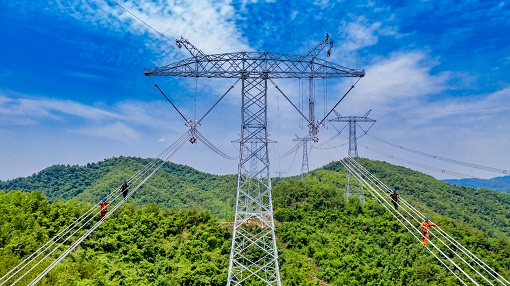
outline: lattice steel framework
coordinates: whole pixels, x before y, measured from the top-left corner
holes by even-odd
[[[364,116],[341,116],[335,111],[337,117],[329,121],[332,122],[346,122],[349,126],[349,145],[348,156],[354,158],[358,158],[357,139],[357,131],[358,122],[367,122],[373,124],[364,132],[367,133],[370,128],[375,124],[376,120],[368,118],[368,116],[371,111],[370,109]],[[350,196],[358,196],[361,203],[365,203],[365,198],[363,188],[361,181],[356,181],[357,185],[353,187],[353,176],[349,170],[347,170],[346,173],[345,200],[349,199]]]
[[[238,168],[238,181],[235,218],[228,276],[228,285],[241,285],[253,282],[269,285],[281,285],[279,271],[271,193],[271,186],[268,151],[267,108],[267,84],[269,78],[321,78],[364,77],[364,70],[351,69],[315,58],[311,55],[302,56],[263,52],[242,52],[206,55],[182,38],[176,41],[179,46],[184,45],[194,56],[159,68],[145,69],[145,76],[162,76],[224,78],[240,78],[242,82],[242,100],[241,113],[242,119],[240,145],[240,156]]]

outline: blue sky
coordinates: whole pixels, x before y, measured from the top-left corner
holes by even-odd
[[[170,39],[182,36],[207,53],[220,53],[242,51],[264,51],[304,55],[328,34],[336,42],[329,61],[349,67],[366,69],[366,75],[336,110],[343,115],[362,115],[372,108],[370,117],[378,121],[369,134],[403,146],[434,155],[509,170],[510,67],[510,3],[503,1],[320,1],[120,1],[122,5]],[[188,53],[153,31],[110,1],[57,0],[53,1],[1,1],[0,6],[0,153],[0,181],[30,175],[54,164],[84,164],[115,156],[155,157],[187,130],[183,121],[143,74],[143,69],[167,64],[189,57]],[[298,115],[272,88],[268,95],[271,139],[278,141],[271,149],[271,170],[297,174],[301,165],[301,152],[280,159],[281,155],[293,147],[295,135],[303,136],[306,132]],[[230,80],[199,80],[172,78],[154,78],[188,118],[199,117],[234,83]],[[230,141],[237,140],[240,127],[240,92],[237,86],[203,122],[200,132],[227,154],[238,157],[237,147]],[[470,176],[486,178],[500,175],[433,160],[386,145],[365,135],[358,141],[369,149],[358,146],[360,156],[401,164],[442,179],[455,176],[384,157],[381,152],[413,162]],[[237,172],[237,161],[224,160],[202,145],[186,144],[172,160],[208,172],[221,174]],[[332,140],[337,131],[330,124],[319,132],[321,140],[311,152],[310,167],[316,168],[347,155],[347,145],[331,148],[346,143],[346,132]],[[352,79],[316,81],[317,113],[320,118],[353,83]],[[298,80],[278,81],[284,91],[299,105],[302,96]]]

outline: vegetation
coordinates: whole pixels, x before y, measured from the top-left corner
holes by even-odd
[[[194,210],[164,210],[152,203],[139,208],[128,203],[106,221],[65,260],[54,269],[41,281],[39,285],[225,285],[228,268],[228,256],[230,249],[230,233],[228,228],[220,227],[217,219],[208,212],[201,212]],[[48,203],[40,193],[11,192],[6,194],[0,194],[1,221],[0,236],[0,277],[54,235],[88,208],[90,204],[80,204],[75,201]],[[22,281],[25,285],[36,276],[32,276]],[[48,264],[38,267],[40,273]]]
[[[40,191],[52,202],[59,200],[68,200],[74,198],[79,201],[94,203],[118,187],[124,180],[129,178],[152,160],[130,157],[110,158],[97,163],[90,163],[84,166],[56,165],[45,169],[38,173],[26,178],[18,178],[0,183],[0,191],[20,190],[25,192]],[[187,166],[166,162],[161,169],[153,175],[149,181],[140,188],[130,202],[140,206],[150,203],[155,203],[161,207],[181,209],[186,208],[206,209],[219,218],[226,218],[231,215],[235,205],[236,176],[232,175],[221,176],[204,173]]]
[[[218,219],[232,216],[235,177],[208,175],[184,166],[167,163],[165,170],[146,183],[145,192],[135,193],[132,201],[124,205],[60,264],[41,281],[41,285],[226,285],[231,239],[229,224]],[[340,164],[336,161],[302,179],[290,178],[274,180],[273,194],[280,267],[283,285],[459,285],[456,279],[431,256],[421,244],[410,235],[374,200],[368,197],[365,205],[355,199],[345,201],[343,197],[345,175]],[[1,183],[4,189],[17,187],[25,191],[38,189],[54,196],[50,199],[38,192],[12,191],[0,194],[0,266],[0,276],[11,268],[88,209],[100,196],[97,190],[105,190],[108,184],[119,184],[123,178],[139,169],[146,162],[142,159],[121,157],[107,160],[90,166],[54,166],[31,177]],[[446,230],[504,276],[510,278],[510,242],[508,238],[509,195],[485,190],[450,186],[420,173],[381,162],[362,160],[362,164],[389,185],[398,186],[403,197],[431,217]],[[63,201],[59,199],[72,197],[70,193],[79,180],[82,184],[75,200]],[[48,183],[41,184],[36,179],[37,175]],[[59,180],[50,179],[50,175],[52,171]]]
[[[457,186],[452,186],[444,182],[439,181],[428,175],[402,167],[383,162],[366,159],[360,159],[360,163],[369,171],[390,187],[397,187],[401,196],[423,212],[428,213],[434,212],[470,225],[496,238],[502,236],[510,239],[510,211],[508,207],[510,203],[510,195],[487,189],[475,189],[471,187]],[[327,170],[342,170],[341,163],[333,162],[323,168]]]

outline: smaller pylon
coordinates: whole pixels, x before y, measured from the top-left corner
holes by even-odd
[[[330,122],[346,122],[349,126],[349,147],[348,156],[356,161],[358,157],[356,126],[360,127],[364,131],[365,135],[371,128],[375,124],[376,120],[368,118],[369,113],[373,110],[369,110],[364,116],[341,116],[338,112],[334,111],[338,118],[331,119]],[[355,179],[352,173],[347,169],[346,174],[345,200],[348,200],[352,196],[358,196],[361,203],[365,203],[365,197],[362,182],[358,180],[355,181],[358,183],[351,182]],[[366,131],[357,124],[360,122],[367,122],[372,124]]]
[[[308,159],[309,157],[308,142],[312,140],[309,138],[311,137],[307,136],[302,138],[296,138],[292,140],[295,141],[302,141],[303,143],[302,142],[303,157],[301,169],[301,177],[302,179],[305,175],[305,174],[309,173],[309,161]]]

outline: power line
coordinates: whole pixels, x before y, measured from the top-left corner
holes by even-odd
[[[425,248],[438,259],[463,285],[467,285],[461,276],[456,274],[454,270],[460,271],[468,280],[476,285],[486,285],[484,281],[494,286],[498,282],[503,285],[509,285],[508,281],[448,234],[438,226],[436,225],[435,230],[428,230],[437,242],[429,240],[427,237],[421,237],[431,244],[432,248]],[[419,236],[415,235],[418,230],[412,222],[413,221],[419,224],[424,215],[401,197],[398,201],[401,211],[392,208],[388,194],[391,189],[357,162],[351,158],[346,158],[340,161],[343,165],[357,176],[358,180],[362,181],[369,192],[410,232],[413,236],[419,240]],[[462,266],[466,266],[474,272],[467,272]],[[453,260],[452,254],[461,260]],[[445,254],[444,246],[449,251]],[[454,267],[449,268],[448,264]]]
[[[98,215],[97,207],[95,204],[85,213],[64,229],[16,266],[0,278],[1,286],[14,278],[19,274],[21,275],[10,285],[14,285],[23,279],[28,274],[60,248],[83,229]],[[131,177],[128,181],[131,184],[140,182],[127,196],[114,206],[114,208],[107,214],[106,218],[116,209],[144,183],[165,163],[164,156],[168,160],[184,143],[189,131],[184,134],[175,142],[162,152],[159,155]],[[121,195],[120,186],[106,196],[108,200],[114,201]],[[58,261],[53,262],[51,268],[48,268],[35,279],[40,279],[54,267],[59,262],[65,257],[61,256]],[[95,224],[96,225],[87,231],[90,234],[104,220],[101,220]],[[20,272],[33,263],[35,263],[31,268],[26,270],[20,274]],[[44,257],[38,259],[38,257],[46,253]],[[72,247],[65,251],[69,253]],[[77,244],[72,245],[77,246]]]
[[[494,109],[508,108],[509,106],[497,106],[493,107],[477,108],[470,109],[454,110],[440,111],[436,111],[417,113],[404,114],[400,113],[397,115],[402,116],[414,116],[419,115],[440,114],[454,114],[456,113],[462,115],[495,115],[510,114],[508,113],[493,113],[489,114],[483,113],[461,113],[463,112],[474,111],[478,111]],[[385,114],[376,114],[374,115],[381,116],[395,116],[395,113],[389,113]]]
[[[476,177],[456,172],[430,166],[412,161],[405,159],[392,155],[386,153],[369,147],[360,143],[358,143],[358,144],[366,149],[379,154],[398,161],[423,168],[429,170],[442,173],[452,175],[459,178],[476,178]]]
[[[475,164],[447,158],[430,154],[415,150],[389,142],[389,141],[379,138],[369,134],[366,135],[379,141],[394,147],[407,151],[427,157],[447,162],[465,166],[479,169],[494,172],[505,174],[506,174],[510,173],[510,171],[503,169],[496,168]]]
[[[172,40],[167,37],[156,29],[147,23],[131,12],[116,1],[114,0],[109,0],[107,1],[111,1],[117,5],[125,11],[144,24],[151,29],[164,38],[171,42],[174,42],[174,40]]]

